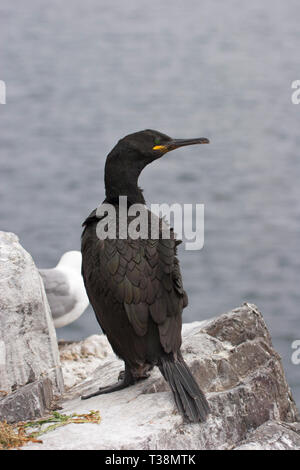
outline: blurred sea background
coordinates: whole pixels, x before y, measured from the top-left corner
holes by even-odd
[[[0,6],[0,77],[7,85],[7,105],[0,105],[0,229],[16,233],[39,267],[53,267],[64,251],[80,248],[81,222],[104,198],[103,170],[106,155],[123,135],[146,128],[154,128],[177,138],[205,136],[211,139],[211,145],[181,149],[169,154],[146,169],[139,180],[148,203],[205,203],[205,245],[202,251],[186,251],[182,244],[179,253],[185,286],[189,296],[189,306],[184,312],[184,322],[209,318],[238,306],[245,301],[256,303],[262,312],[272,334],[274,345],[281,355],[291,388],[300,406],[300,367],[292,364],[292,342],[300,338],[299,310],[300,300],[300,158],[299,107],[291,103],[291,82],[300,78],[299,61],[300,37],[300,3],[296,0],[211,1],[146,0],[116,1],[100,0],[73,1],[2,0]],[[78,321],[58,331],[59,338],[76,340],[100,331],[91,308]]]

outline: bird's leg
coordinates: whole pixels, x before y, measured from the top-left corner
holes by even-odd
[[[98,395],[105,394],[121,390],[135,383],[135,380],[128,366],[126,364],[125,367],[125,371],[122,371],[119,375],[118,381],[117,383],[110,386],[102,387],[97,391],[91,394],[87,395],[81,396],[81,399],[84,400]]]
[[[134,383],[144,380],[150,377],[150,372],[144,372],[140,375],[136,376],[134,376]],[[118,381],[122,381],[124,379],[125,373],[127,371],[123,370],[119,373],[118,377]]]

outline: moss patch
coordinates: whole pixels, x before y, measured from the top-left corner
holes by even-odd
[[[61,414],[55,411],[48,417],[40,420],[29,422],[23,422],[12,425],[5,422],[0,422],[0,450],[4,450],[18,448],[29,442],[42,443],[42,441],[37,439],[39,436],[71,423],[75,424],[92,423],[99,424],[101,420],[99,411],[91,411],[87,414],[78,414],[74,413],[70,415]]]

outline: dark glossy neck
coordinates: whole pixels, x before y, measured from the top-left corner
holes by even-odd
[[[127,196],[128,204],[130,205],[138,203],[141,204],[145,204],[145,201],[142,190],[138,185],[138,179],[140,172],[139,170],[129,172],[125,170],[121,172],[116,169],[106,168],[105,169],[105,178],[106,198],[107,202],[110,202],[116,204],[119,200],[119,196]]]

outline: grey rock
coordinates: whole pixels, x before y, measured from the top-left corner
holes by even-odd
[[[53,393],[53,388],[52,383],[49,378],[46,378],[23,386],[13,393],[8,395],[1,400],[0,409],[0,420],[5,420],[9,423],[13,423],[28,420],[32,420],[42,416],[52,407]]]
[[[39,273],[31,257],[22,247],[19,243],[18,237],[12,233],[0,232],[0,390],[7,396],[0,400],[0,416],[13,422],[13,399],[19,403],[22,395],[25,401],[16,414],[15,419],[26,419],[28,408],[28,416],[32,416],[31,406],[32,402],[32,394],[36,393],[36,408],[43,412],[43,405],[40,401],[41,397],[41,388],[46,391],[45,379],[49,378],[54,394],[60,394],[63,390],[63,381],[58,350],[56,335],[44,289]],[[5,410],[10,409],[9,416],[5,416]],[[17,391],[21,393],[12,394]]]
[[[237,446],[234,450],[300,450],[300,423],[285,423],[269,421],[259,427],[253,432],[249,436],[241,445]]]
[[[68,375],[68,382],[76,384],[67,391],[61,404],[63,413],[86,413],[92,410],[99,410],[102,418],[101,424],[69,425],[44,435],[42,445],[30,444],[27,449],[164,449],[183,450],[194,449],[231,449],[254,445],[257,440],[275,449],[279,441],[293,448],[297,448],[299,414],[285,378],[280,358],[273,347],[270,336],[262,316],[254,305],[246,304],[241,307],[212,320],[183,325],[183,354],[210,403],[211,413],[205,424],[185,424],[175,408],[169,388],[157,370],[153,371],[150,378],[125,390],[80,401],[80,395],[95,390],[99,387],[115,382],[123,364],[112,353],[103,336],[99,337],[99,349],[96,335],[84,342],[61,345],[63,371]],[[270,425],[276,426],[277,436],[281,428],[281,437],[273,442],[270,438]],[[88,364],[90,376],[83,380],[83,364]],[[73,356],[75,360],[72,369],[69,364]]]
[[[114,358],[113,352],[109,343],[104,335],[92,335],[84,340],[73,343],[63,341],[59,341],[59,348],[61,361],[62,365],[65,388],[68,389],[80,383],[94,372],[97,367],[102,365],[104,359],[109,357]]]

